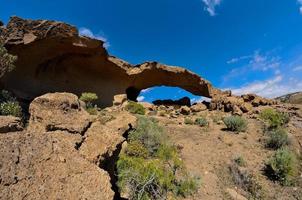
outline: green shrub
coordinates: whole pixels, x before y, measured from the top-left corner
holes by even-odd
[[[150,155],[154,155],[161,145],[166,143],[167,139],[164,133],[163,134],[163,129],[153,120],[151,120],[145,117],[139,117],[138,120],[138,124],[136,129],[130,132],[128,137],[131,143],[133,141],[138,141],[145,146]]]
[[[120,154],[117,165],[118,186],[122,192],[128,193],[130,199],[136,200],[141,199],[167,199],[171,194],[173,197],[180,196],[186,196],[191,194],[196,191],[198,187],[197,180],[189,176],[185,170],[176,148],[167,141],[167,138],[162,128],[157,123],[155,120],[141,116],[138,119],[137,129],[130,132],[129,135],[129,142],[124,152]]]
[[[283,113],[275,110],[276,109],[269,108],[264,110],[260,113],[260,118],[267,122],[270,128],[275,128],[280,127],[288,123],[290,119],[288,114],[287,113]]]
[[[18,102],[8,101],[9,102],[4,102],[0,104],[0,111],[1,115],[11,115],[17,117],[22,117],[22,109]]]
[[[207,122],[206,118],[198,118],[195,120],[195,124],[200,126],[203,127],[208,126],[208,120]]]
[[[176,190],[175,192],[177,196],[187,197],[188,196],[193,195],[194,192],[198,190],[200,183],[200,179],[201,178],[197,177],[186,176],[182,181],[181,179],[177,185]]]
[[[245,132],[247,128],[247,121],[241,117],[239,116],[229,116],[231,117],[227,117],[223,119],[223,121],[225,124],[228,130],[235,132]]]
[[[95,93],[85,92],[86,93],[82,93],[80,99],[81,100],[84,102],[85,102],[86,106],[86,110],[89,114],[93,115],[97,115],[98,112],[97,107],[95,104],[95,103],[98,99],[98,97]]]
[[[241,167],[246,166],[246,162],[242,156],[239,156],[235,158],[234,161],[237,165]]]
[[[131,101],[127,104],[126,108],[130,113],[134,114],[145,115],[145,109],[141,104]]]
[[[131,142],[127,145],[127,147],[125,153],[130,156],[132,156],[146,158],[149,156],[149,153],[147,149],[138,141],[133,141]]]
[[[9,54],[3,45],[0,42],[0,78],[6,74],[7,73],[13,70],[15,67],[14,63],[16,62],[17,58],[17,56],[12,56],[14,55]]]
[[[280,182],[283,185],[289,185],[292,183],[292,179],[297,173],[298,169],[297,160],[295,154],[290,151],[286,149],[279,149],[270,159],[267,164],[267,166],[266,170],[269,177]]]
[[[269,137],[267,141],[267,145],[269,148],[278,149],[287,145],[290,143],[289,139],[288,134],[284,129],[278,128],[279,129],[275,129],[269,132]]]
[[[184,121],[185,124],[189,125],[193,125],[194,123],[194,121],[193,120],[189,118],[185,118]]]

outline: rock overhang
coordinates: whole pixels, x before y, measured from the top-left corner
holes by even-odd
[[[6,27],[2,27],[0,34],[5,46],[11,54],[17,55],[16,69],[2,78],[1,83],[3,87],[14,92],[20,99],[31,100],[40,95],[50,92],[71,92],[79,95],[83,92],[94,92],[100,97],[98,103],[102,106],[111,106],[114,95],[119,94],[127,93],[130,99],[135,100],[141,90],[156,86],[165,86],[178,87],[188,91],[195,95],[208,97],[210,98],[222,92],[218,89],[214,88],[211,83],[192,72],[186,69],[179,67],[165,65],[157,62],[146,62],[138,65],[134,65],[115,57],[109,55],[107,51],[103,46],[104,42],[102,41],[79,35],[78,30],[73,26],[60,22],[44,20],[27,20],[16,17],[12,17]]]

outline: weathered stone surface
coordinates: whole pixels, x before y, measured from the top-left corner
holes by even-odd
[[[125,94],[117,94],[119,95],[115,95],[113,101],[113,105],[116,106],[122,105],[123,103],[127,101],[127,95]]]
[[[64,132],[57,132],[53,134],[38,134],[31,131],[26,134],[8,134],[0,135],[0,159],[1,161],[0,176],[1,181],[0,186],[0,196],[4,199],[64,199],[103,199],[107,200],[112,199],[114,194],[111,188],[110,180],[108,174],[97,166],[80,156],[72,144],[72,138],[68,138]]]
[[[188,106],[182,106],[180,109],[180,113],[184,115],[189,115],[191,110],[190,109]]]
[[[118,115],[104,121],[96,117],[94,117],[92,122],[87,112],[83,109],[77,96],[69,93],[52,93],[38,97],[30,104],[30,115],[29,126],[21,134],[17,133],[0,134],[0,143],[1,147],[0,152],[0,193],[1,199],[83,199],[99,199],[110,200],[114,199],[116,188],[117,187],[111,183],[115,183],[115,163],[122,144],[125,139],[123,135],[136,124],[136,117],[125,111],[119,111]]]
[[[87,129],[91,122],[91,118],[87,112],[81,107],[80,102],[77,96],[73,94],[67,93],[50,93],[36,98],[31,104],[29,109],[30,117],[30,126],[37,124],[40,126],[42,125],[47,131],[51,131],[60,130],[67,131],[71,133],[77,133],[82,134]]]
[[[4,39],[6,47],[10,53],[18,56],[17,66],[15,70],[4,77],[1,82],[5,87],[13,92],[21,99],[30,100],[45,93],[57,91],[65,92],[71,92],[78,95],[87,91],[96,93],[100,97],[98,103],[102,106],[112,105],[114,95],[126,93],[131,100],[135,100],[141,90],[151,87],[163,85],[167,86],[180,87],[196,95],[211,97],[221,92],[213,87],[210,83],[199,76],[183,68],[164,65],[156,62],[148,62],[135,66],[119,59],[108,55],[107,51],[103,46],[103,42],[98,40],[79,36],[76,28],[72,26],[60,22],[41,20],[26,20],[16,17],[12,17],[6,27],[0,32],[0,36]]]
[[[5,133],[19,131],[23,130],[22,122],[20,118],[11,116],[0,116],[0,133]]]
[[[207,110],[207,106],[205,104],[201,103],[197,103],[195,104],[190,107],[192,112],[200,112],[206,110]]]

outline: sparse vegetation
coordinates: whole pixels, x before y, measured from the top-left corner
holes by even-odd
[[[94,115],[96,115],[98,112],[97,107],[95,103],[98,99],[98,97],[95,93],[85,92],[86,93],[82,93],[80,99],[81,100],[84,102],[85,102],[86,106],[86,110],[89,114]]]
[[[235,132],[245,132],[247,128],[247,121],[243,118],[239,116],[232,116],[228,117],[225,117],[223,120],[223,121],[226,126],[228,130]]]
[[[246,166],[246,162],[242,156],[237,156],[234,160],[234,161],[237,165],[241,167]]]
[[[269,128],[275,128],[280,127],[288,123],[290,119],[288,114],[287,113],[283,113],[275,110],[276,109],[269,108],[264,110],[260,113],[260,118],[266,122],[267,123],[268,123]]]
[[[285,129],[279,128],[278,129],[274,129],[267,134],[269,134],[269,138],[267,140],[267,145],[269,148],[278,149],[287,145],[290,143],[288,136],[288,134]]]
[[[16,62],[17,58],[18,57],[10,54],[9,54],[3,45],[3,44],[0,43],[0,74],[0,78],[6,74],[7,73],[13,70],[15,67],[14,63]]]
[[[290,185],[292,182],[293,178],[297,175],[298,167],[296,156],[296,155],[289,150],[284,148],[276,151],[274,155],[271,157],[267,163],[266,171],[269,178],[279,181],[282,185]]]
[[[208,122],[206,118],[204,118],[200,117],[201,118],[198,118],[195,120],[195,124],[200,126],[203,127],[204,127],[208,126]]]
[[[184,121],[185,124],[189,125],[193,125],[194,123],[194,121],[193,120],[189,118],[185,118]]]
[[[5,90],[2,90],[0,94],[0,114],[5,116],[10,115],[17,117],[22,117],[22,109],[20,105],[16,99],[16,98],[13,97],[11,93]]]
[[[265,192],[263,188],[260,184],[257,177],[253,174],[246,170],[242,170],[241,166],[234,160],[235,163],[232,163],[229,168],[234,182],[235,182],[235,184],[244,190],[249,193],[249,199],[265,199]]]
[[[129,142],[123,154],[122,152],[117,163],[118,177],[118,185],[121,191],[125,192],[129,195],[129,199],[167,199],[167,197],[171,195],[175,197],[180,196],[184,197],[193,193],[198,189],[198,185],[199,179],[189,176],[184,167],[175,147],[169,143],[162,128],[154,120],[143,117],[139,117],[138,122],[138,127],[129,133]]]
[[[138,103],[133,101],[129,101],[126,107],[126,108],[130,113],[134,114],[145,115],[145,109],[142,105]]]

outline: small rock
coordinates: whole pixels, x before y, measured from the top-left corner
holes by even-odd
[[[22,123],[20,118],[11,116],[0,116],[0,133],[4,133],[20,131],[24,129],[23,128]]]
[[[205,106],[203,103],[198,103],[196,104],[191,106],[191,111],[194,112],[200,112],[206,110],[207,110],[206,104]]]
[[[113,105],[116,106],[122,105],[123,103],[127,101],[127,97],[126,94],[118,94],[120,95],[116,95],[114,96]]]
[[[182,106],[180,109],[180,113],[184,115],[189,115],[191,110],[190,109],[188,106]]]

